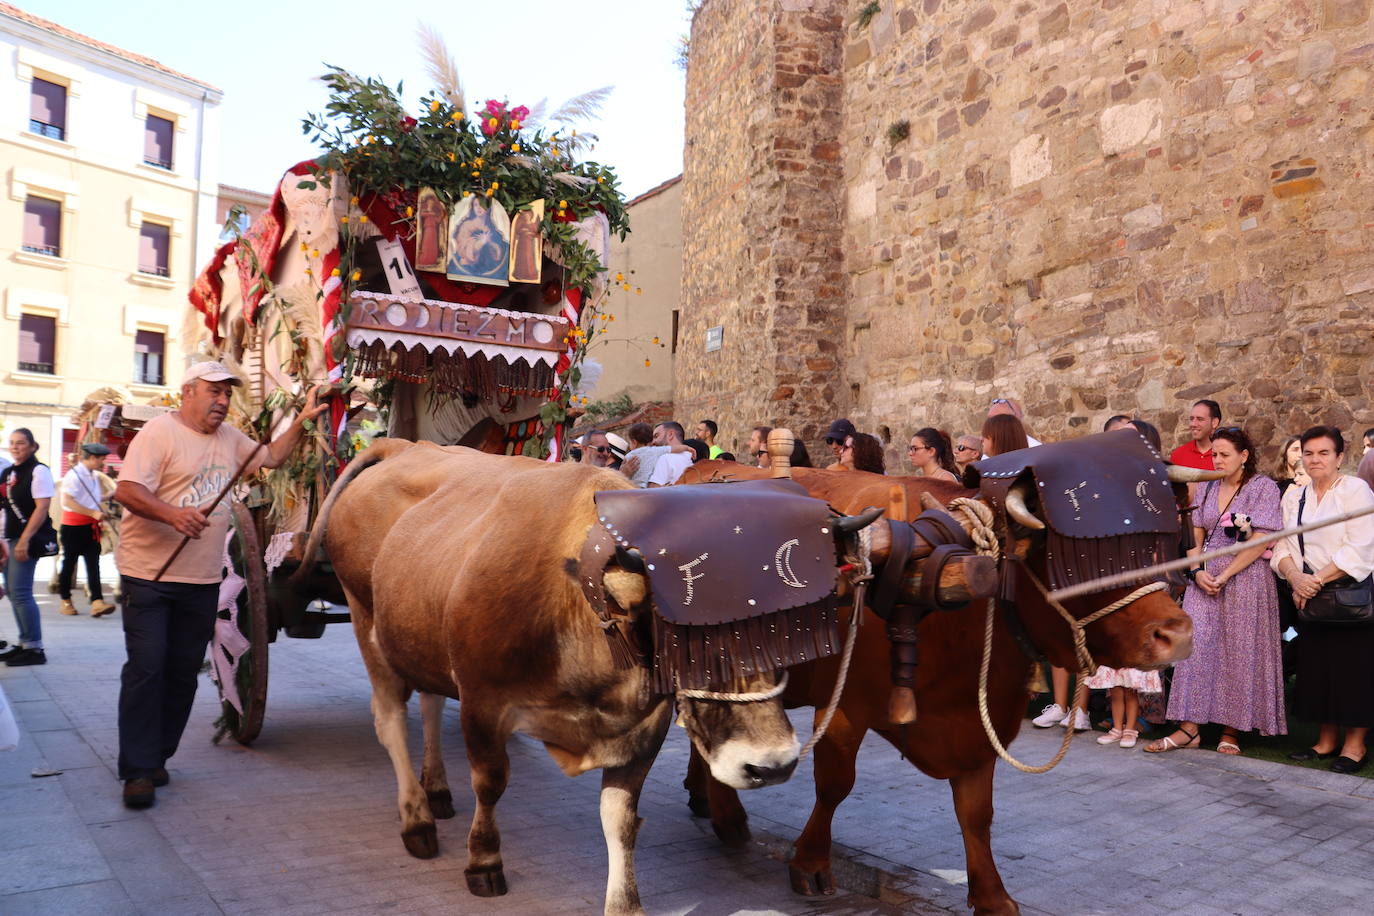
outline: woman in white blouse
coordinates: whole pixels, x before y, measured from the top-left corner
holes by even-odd
[[[1336,758],[1330,768],[1338,773],[1354,773],[1366,763],[1366,735],[1374,720],[1374,626],[1304,624],[1298,644],[1297,689],[1294,712],[1298,717],[1321,724],[1317,745],[1290,755],[1293,760]],[[1290,583],[1296,605],[1301,609],[1324,585],[1347,576],[1359,582],[1374,572],[1374,516],[1366,516],[1305,533],[1303,547],[1293,535],[1277,543],[1271,561],[1272,569]],[[1311,480],[1306,485],[1289,487],[1282,502],[1285,528],[1296,526],[1300,510],[1303,524],[1374,506],[1374,493],[1362,479],[1339,473],[1345,445],[1341,432],[1332,426],[1315,426],[1300,436],[1303,464]]]

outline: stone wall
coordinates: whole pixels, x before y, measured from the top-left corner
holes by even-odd
[[[720,424],[722,447],[739,452],[754,425],[789,425],[811,439],[823,429],[833,404],[845,397],[839,379],[844,332],[843,181],[839,135],[842,121],[841,18],[833,0],[787,0],[775,7],[746,0],[709,0],[695,17],[687,85],[687,143],[684,156],[683,209],[683,300],[676,367],[675,405],[685,424],[709,416]],[[724,326],[723,348],[705,352],[707,328]]]
[[[990,398],[1006,394],[1023,400],[1035,434],[1054,439],[1098,430],[1109,414],[1136,412],[1160,426],[1167,442],[1187,434],[1183,418],[1193,400],[1211,396],[1273,453],[1278,437],[1321,420],[1354,432],[1373,424],[1374,194],[1374,28],[1370,0],[1315,0],[1309,4],[1114,0],[1076,4],[883,0],[881,11],[864,27],[855,20],[860,2],[707,1],[692,32],[691,70],[719,68],[737,59],[728,46],[763,17],[786,18],[795,6],[831,24],[842,46],[842,111],[836,136],[843,164],[843,345],[838,367],[790,395],[807,403],[776,412],[796,417],[848,413],[862,429],[890,427],[899,445],[910,430],[928,423],[958,433],[976,429]],[[729,346],[746,310],[697,301],[697,274],[747,266],[738,256],[706,267],[690,259],[697,212],[685,209],[684,307],[713,309]],[[823,213],[807,212],[798,223],[749,231],[741,250],[795,246],[832,229]],[[719,125],[694,113],[702,102],[688,94],[688,197],[692,196],[697,150],[716,147]],[[749,107],[759,88],[733,81],[717,86],[708,104],[719,111]],[[774,208],[791,187],[785,174],[777,184],[751,183],[748,211]],[[684,358],[679,365],[678,402],[700,399],[710,380],[695,380]],[[746,399],[768,379],[733,379],[738,394],[716,387],[713,397]],[[823,284],[798,278],[793,295],[823,294]],[[815,154],[802,168],[825,168],[831,161]],[[799,124],[786,124],[772,138],[794,136]],[[770,136],[758,136],[751,149],[768,149]],[[829,142],[811,123],[814,147]],[[689,89],[706,87],[689,71]]]

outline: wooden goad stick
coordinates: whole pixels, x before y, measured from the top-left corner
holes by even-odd
[[[207,519],[244,473],[252,461],[268,443],[260,441],[240,465],[231,479],[222,489],[204,513]],[[184,536],[176,549],[159,570],[152,581],[160,581],[162,577],[191,540],[190,536]]]

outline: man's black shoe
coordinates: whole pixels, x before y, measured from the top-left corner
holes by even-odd
[[[6,661],[9,659],[18,655],[24,651],[22,646],[18,645],[14,645],[0,651],[0,661]]]
[[[5,658],[5,665],[16,667],[46,664],[46,656],[43,649],[34,648],[22,650],[17,654]]]
[[[133,809],[141,809],[151,807],[155,802],[155,790],[153,780],[146,778],[133,778],[125,781],[123,791],[123,802],[126,807]]]
[[[166,768],[157,768],[152,775],[151,780],[153,787],[164,787],[168,785],[170,781],[170,777]]]

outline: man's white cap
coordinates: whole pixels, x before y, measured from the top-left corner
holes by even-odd
[[[182,379],[182,385],[188,384],[198,379],[214,382],[228,381],[233,385],[242,385],[242,379],[221,363],[216,361],[203,361],[194,363],[187,368]]]

